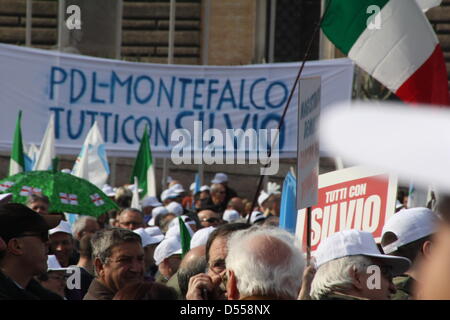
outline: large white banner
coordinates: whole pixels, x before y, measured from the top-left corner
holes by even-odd
[[[277,126],[299,68],[300,63],[269,64],[226,67],[205,66],[168,65],[125,62],[0,44],[0,107],[2,111],[0,137],[0,151],[10,151],[17,112],[23,109],[22,130],[24,144],[40,144],[50,116],[54,113],[57,154],[78,154],[90,128],[96,119],[107,147],[108,155],[123,156],[135,156],[144,127],[148,124],[153,155],[157,157],[168,156],[176,142],[171,140],[171,133],[176,129],[183,128],[193,132],[195,120],[203,121],[203,131],[215,127],[223,132],[227,129],[271,129]],[[307,62],[303,73],[303,77],[320,76],[322,80],[321,103],[324,108],[333,103],[350,100],[353,76],[353,63],[346,59]],[[297,149],[297,93],[295,93],[280,134],[280,157],[295,157]]]

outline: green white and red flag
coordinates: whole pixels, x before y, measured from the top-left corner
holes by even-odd
[[[416,1],[406,0],[327,0],[327,8],[321,26],[323,31],[332,43],[364,70],[397,95],[403,101],[411,103],[425,103],[443,105],[449,105],[448,78],[443,53],[437,37],[428,20]]]

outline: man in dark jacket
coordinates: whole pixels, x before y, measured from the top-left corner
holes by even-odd
[[[51,292],[40,285],[33,277],[47,271],[47,255],[49,242],[48,235],[48,230],[57,226],[60,220],[59,216],[40,215],[22,204],[11,203],[11,204],[0,205],[0,236],[4,241],[6,247],[4,251],[0,251],[0,300],[62,300],[60,296]]]

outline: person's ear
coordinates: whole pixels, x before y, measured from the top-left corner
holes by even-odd
[[[105,274],[104,265],[99,258],[95,258],[94,263],[95,270],[97,275],[101,278],[103,278]]]
[[[240,296],[239,293],[237,286],[237,280],[233,271],[231,270],[227,270],[228,274],[227,292],[228,300],[238,300]]]
[[[432,249],[433,245],[432,241],[428,240],[424,242],[422,246],[422,255],[426,258],[428,258],[431,254]]]
[[[364,281],[361,276],[357,271],[354,265],[349,270],[350,277],[352,278],[352,284],[359,290],[363,290],[364,288]]]
[[[19,256],[23,254],[24,245],[23,244],[19,239],[15,238],[12,238],[7,244],[7,249],[10,254],[17,256]]]

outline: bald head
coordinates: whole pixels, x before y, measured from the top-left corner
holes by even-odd
[[[192,264],[197,262],[197,261],[205,258],[206,248],[206,246],[202,245],[204,246],[198,246],[194,248],[191,249],[184,257],[180,265],[180,268],[187,268]]]
[[[179,267],[178,272],[178,282],[182,295],[185,297],[188,289],[189,279],[194,275],[205,272],[207,265],[205,255],[205,246],[199,246],[190,250],[184,257]]]

